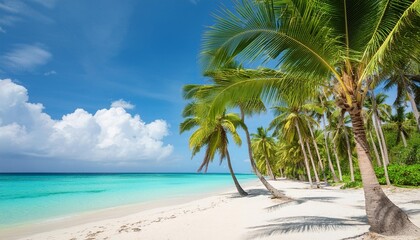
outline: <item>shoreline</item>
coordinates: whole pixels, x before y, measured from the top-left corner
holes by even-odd
[[[75,240],[114,239],[220,239],[323,239],[362,239],[368,229],[364,207],[363,189],[346,189],[342,190],[337,187],[325,187],[321,189],[310,189],[307,183],[288,180],[269,181],[288,196],[293,197],[294,201],[287,202],[271,198],[260,182],[254,181],[243,184],[243,188],[250,193],[248,197],[241,197],[231,188],[201,195],[192,196],[180,199],[166,199],[143,207],[139,205],[123,208],[113,209],[106,214],[95,211],[91,217],[82,216],[70,225],[56,223],[37,228],[37,233],[14,232],[18,236],[4,235],[0,232],[0,239],[71,239]],[[407,212],[412,222],[418,226],[420,225],[420,189],[383,188],[388,197]],[[401,238],[405,239],[417,239],[415,238]]]
[[[155,200],[131,204],[126,204],[113,207],[76,213],[69,215],[31,221],[19,224],[16,224],[4,227],[5,228],[0,227],[0,239],[19,239],[45,232],[54,231],[52,230],[67,228],[103,220],[124,217],[140,212],[145,212],[151,210],[179,205],[205,198],[218,194],[225,194],[235,190],[235,186],[224,186],[217,189],[214,189],[208,192],[193,193],[182,196],[175,196],[164,199]],[[256,185],[259,180],[248,180],[240,185],[244,187]]]

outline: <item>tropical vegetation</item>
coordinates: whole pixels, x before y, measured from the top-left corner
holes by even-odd
[[[301,179],[321,188],[321,177],[325,183],[347,181],[353,186],[361,185],[364,189],[366,212],[371,231],[387,235],[418,234],[420,230],[409,220],[408,216],[385,195],[379,184],[410,185],[418,186],[420,176],[414,172],[418,169],[420,153],[420,130],[418,109],[420,97],[420,0],[366,0],[343,1],[321,0],[245,0],[235,2],[235,10],[223,9],[204,36],[202,58],[205,75],[211,77],[212,83],[205,85],[186,85],[184,97],[193,101],[186,108],[195,105],[193,114],[184,114],[185,120],[181,125],[181,132],[197,127],[190,139],[190,146],[194,155],[204,146],[208,147],[200,170],[209,165],[216,151],[230,162],[227,146],[229,132],[235,141],[240,144],[237,126],[245,130],[252,169],[275,197],[286,197],[273,189],[261,174],[265,174],[274,180],[276,176]],[[266,110],[264,105],[272,107],[274,118],[270,125],[258,128],[256,133],[250,134],[245,122],[245,115],[249,116]],[[382,91],[396,89],[397,94],[393,108],[385,102],[387,97]],[[230,115],[225,112],[238,108],[242,114],[227,124],[223,121]],[[262,67],[252,68],[255,64]]]

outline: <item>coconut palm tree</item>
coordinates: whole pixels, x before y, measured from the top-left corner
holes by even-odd
[[[328,98],[324,90],[320,88],[320,93],[317,99],[317,105],[320,106],[322,123],[324,127],[324,129],[326,129],[327,123],[326,118],[327,120],[327,116],[331,114],[333,108],[332,105],[333,105],[331,100],[328,100]],[[328,134],[326,133],[322,135],[324,136],[325,149],[326,155],[327,155],[328,163],[334,182],[338,182],[339,180],[336,175],[334,167],[332,163],[329,148],[328,138]],[[340,172],[340,178],[342,181],[341,173],[341,169]]]
[[[397,88],[397,94],[396,99],[394,103],[395,106],[400,106],[406,102],[406,98],[408,98],[410,102],[417,125],[418,131],[420,131],[420,117],[416,102],[419,103],[420,97],[420,64],[413,61],[402,61],[398,62],[389,77],[384,80],[385,84],[384,89],[389,90],[395,87]]]
[[[205,76],[210,77],[212,84],[210,85],[193,85],[193,84],[184,86],[184,97],[188,99],[195,98],[206,99],[211,101],[214,95],[220,94],[227,84],[235,84],[239,82],[245,82],[250,78],[254,80],[255,77],[266,78],[270,78],[277,73],[268,69],[250,70],[245,70],[233,63],[225,68],[214,71],[209,71],[205,73]],[[239,108],[241,115],[241,119],[243,123],[242,127],[246,135],[249,157],[251,166],[254,172],[262,183],[271,194],[275,198],[290,199],[268,182],[260,172],[256,165],[256,162],[252,153],[250,133],[245,123],[245,116],[250,116],[266,111],[264,104],[259,97],[250,97],[252,98],[229,99],[223,104],[229,108]]]
[[[270,124],[270,129],[274,128],[274,132],[277,134],[281,133],[281,137],[282,136],[286,142],[290,143],[297,139],[298,139],[301,146],[301,149],[304,157],[307,176],[309,181],[311,188],[313,184],[312,181],[311,172],[307,155],[307,150],[305,150],[305,146],[307,139],[309,135],[309,131],[308,127],[312,124],[314,124],[314,120],[308,116],[302,111],[302,107],[294,105],[290,101],[288,102],[283,101],[283,104],[278,106],[274,107],[275,111],[275,117]],[[317,187],[319,187],[319,178],[316,171],[315,164],[312,164],[316,180]]]
[[[345,116],[341,110],[338,109],[332,113],[329,117],[329,125],[327,126],[328,130],[332,133],[332,140],[334,143],[334,148],[342,155],[346,155],[349,163],[350,178],[352,182],[355,181],[354,174],[353,162],[352,151],[352,145],[350,139],[349,132],[350,134],[350,129],[347,125],[351,122],[349,116]],[[338,146],[338,148],[335,147]]]
[[[254,152],[255,153],[259,152],[264,161],[267,175],[269,176],[271,180],[275,180],[275,176],[272,170],[271,162],[270,164],[270,159],[273,155],[274,150],[276,143],[275,144],[275,139],[273,137],[269,136],[267,130],[262,127],[258,127],[260,128],[257,128],[257,133],[251,134],[251,138],[252,148]]]
[[[284,169],[284,175],[287,177],[296,178],[302,180],[304,179],[304,172],[305,168],[304,159],[301,147],[297,140],[292,141],[294,142],[289,143],[284,140],[282,142],[281,137],[278,146],[277,144],[276,152],[276,156],[278,160],[276,163],[278,168]]]
[[[234,12],[225,9],[216,19],[216,23],[205,34],[203,48],[204,56],[203,63],[206,68],[216,68],[225,63],[235,60],[259,62],[275,61],[285,74],[284,81],[290,87],[279,90],[282,94],[300,95],[305,93],[296,91],[301,85],[305,89],[313,89],[327,81],[333,84],[334,94],[337,105],[350,114],[352,124],[352,129],[356,142],[356,148],[363,184],[367,217],[372,231],[388,235],[418,232],[418,228],[410,222],[406,214],[388,199],[381,189],[370,160],[370,153],[363,122],[362,109],[364,100],[375,75],[382,70],[393,68],[393,64],[402,59],[418,59],[417,52],[420,47],[420,0],[356,0],[352,1],[310,0],[274,0],[258,1],[244,0],[236,3]],[[255,88],[246,90],[225,92],[224,96],[234,98],[259,90]],[[212,105],[211,109],[221,107]],[[297,87],[292,91],[292,85]]]
[[[390,117],[386,127],[387,127],[388,130],[395,131],[396,129],[397,133],[396,144],[400,143],[401,139],[405,148],[406,146],[407,148],[407,140],[405,139],[409,138],[409,133],[412,129],[410,122],[406,117],[405,111],[405,107],[404,106],[400,106],[396,108],[396,113]]]
[[[214,119],[200,118],[203,113],[201,109],[205,109],[207,107],[196,103],[188,104],[184,110],[184,116],[186,119],[180,125],[180,134],[195,127],[199,127],[191,134],[189,141],[189,145],[192,150],[192,157],[201,150],[202,146],[206,148],[203,160],[198,170],[199,171],[204,170],[206,172],[210,163],[212,162],[216,154],[219,153],[220,157],[220,164],[225,159],[227,159],[228,167],[238,193],[242,196],[248,195],[240,185],[234,173],[231,163],[230,155],[228,149],[228,134],[230,133],[236,144],[241,145],[241,139],[236,130],[237,127],[242,124],[240,117],[236,114],[223,112],[223,113]]]

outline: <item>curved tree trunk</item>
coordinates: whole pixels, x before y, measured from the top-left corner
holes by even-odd
[[[319,151],[317,143],[313,133],[312,126],[311,126],[308,121],[308,125],[312,139],[313,143],[317,156],[319,165],[321,169],[323,176],[326,187],[328,184],[328,183],[325,172],[324,165],[323,165],[321,157]]]
[[[304,156],[305,165],[308,178],[308,180],[310,184],[310,185],[312,189],[313,185],[311,177],[310,169],[306,153],[303,141],[301,134],[300,129],[297,122],[295,120],[295,126],[297,130],[301,147],[302,151],[302,152]]]
[[[369,136],[373,147],[374,148],[375,156],[377,163],[379,167],[383,167],[382,166],[379,154],[375,143],[371,132],[369,132]]]
[[[351,182],[354,182],[355,180],[354,175],[354,171],[352,157],[351,147],[347,130],[343,120],[344,114],[340,119],[340,124],[343,129],[344,134],[347,148],[347,152],[348,156],[350,170]]]
[[[310,148],[309,143],[308,141],[304,141],[306,142],[306,146],[309,154],[312,167],[314,172],[316,183],[317,188],[321,187],[320,186],[320,181],[317,171],[316,166],[314,162],[313,156]]]
[[[341,169],[340,162],[338,156],[336,148],[337,149],[335,142],[333,141],[335,140],[332,140],[333,144],[333,150],[336,160],[336,162],[339,174],[340,181],[343,181]]]
[[[382,157],[382,161],[387,185],[391,185],[389,178],[387,169],[386,156],[385,151],[387,150],[383,148],[383,146],[382,141],[379,133],[377,123],[374,116],[371,117],[374,119],[372,119],[375,131],[379,142],[379,146],[381,151]]]
[[[414,97],[409,93],[407,93],[409,99],[413,112],[417,125],[419,131],[420,133],[420,116],[418,111],[417,106],[415,102]]]
[[[386,143],[382,128],[381,123],[378,116],[376,115],[375,117],[378,130],[382,145],[383,146],[384,154],[386,165],[388,165],[390,161],[389,157]]]
[[[372,116],[374,123],[375,123],[379,134],[378,135],[378,139],[380,139],[379,144],[383,145],[382,146],[383,152],[383,156],[385,159],[386,165],[388,165],[390,160],[389,161],[389,157],[385,139],[382,129],[382,125],[380,121],[379,116],[377,109],[376,103],[376,99],[373,91],[371,91],[372,104],[373,112],[373,116]]]
[[[254,160],[252,152],[250,135],[248,130],[245,126],[244,129],[246,136],[247,141],[249,158],[250,160],[251,166],[254,172],[257,176],[261,182],[272,195],[275,199],[276,198],[291,199],[287,197],[277,189],[272,186],[264,177],[259,171]],[[244,114],[241,108],[242,123],[243,122],[244,124]]]
[[[264,156],[266,164],[267,173],[270,178],[270,180],[276,180],[275,175],[274,175],[272,170],[270,164],[268,157],[267,151],[265,147],[264,148]]]
[[[241,196],[247,196],[248,194],[248,193],[244,191],[242,187],[240,185],[234,173],[231,163],[230,156],[228,150],[226,150],[226,154],[229,170],[232,178],[234,182],[236,188],[238,192]]]
[[[382,145],[380,135],[379,133],[377,123],[374,116],[372,116],[373,118],[373,123],[376,134],[378,138],[380,148],[382,156],[382,160],[386,182],[389,187],[391,184],[389,179],[388,170],[387,172],[386,154],[384,153],[385,149],[383,147],[383,143]]]
[[[401,130],[400,134],[403,142],[404,147],[407,147],[407,142],[403,132]]]
[[[334,167],[331,160],[329,149],[328,141],[327,137],[328,138],[326,133],[324,133],[325,149],[327,156],[329,167],[333,177],[333,179],[335,183],[339,182],[339,179],[338,179],[334,169]],[[323,119],[324,129],[326,125],[325,116],[325,115],[322,115]]]
[[[382,190],[379,184],[370,159],[369,148],[365,132],[362,115],[361,114],[361,107],[355,104],[355,106],[349,110],[353,127],[353,132],[355,137],[359,166],[363,183],[363,187],[365,196],[365,203],[367,216],[371,231],[382,234],[389,235],[406,234],[410,235],[415,234],[420,234],[420,229],[415,226],[404,212],[388,199]]]

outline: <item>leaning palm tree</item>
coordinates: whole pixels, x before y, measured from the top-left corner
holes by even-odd
[[[296,95],[305,94],[296,90],[301,86],[306,89],[313,89],[327,81],[333,85],[336,104],[351,115],[352,126],[363,184],[367,217],[372,231],[389,235],[418,232],[418,228],[409,221],[408,217],[403,211],[390,201],[381,189],[370,160],[370,152],[363,123],[362,108],[365,97],[374,78],[381,70],[392,69],[394,63],[402,59],[417,59],[417,51],[420,47],[420,0],[365,0],[343,1],[321,0],[262,0],[258,1],[244,0],[236,3],[235,12],[225,10],[216,18],[216,22],[205,35],[203,47],[204,56],[203,63],[206,68],[217,68],[225,63],[236,60],[258,62],[276,61],[285,75],[283,79],[284,88],[277,90],[283,94]],[[240,86],[236,85],[224,93],[224,97],[235,98],[246,94],[255,95],[258,88],[237,90]],[[266,96],[271,92],[262,89],[260,93]],[[221,106],[212,105],[211,110]],[[265,85],[267,90],[273,87]],[[220,99],[212,102],[224,102]],[[214,114],[214,109],[209,112]]]
[[[275,139],[273,137],[269,136],[267,130],[262,127],[258,127],[260,128],[257,128],[257,133],[251,134],[251,138],[252,148],[255,153],[258,152],[260,153],[260,156],[262,156],[265,164],[264,164],[266,168],[266,172],[270,178],[271,180],[275,180],[275,176],[272,170],[271,162],[270,164],[270,159],[273,155],[273,153],[276,143],[275,144]]]
[[[226,158],[231,176],[238,192],[242,197],[248,195],[240,185],[234,173],[231,162],[230,155],[228,149],[228,133],[230,133],[236,144],[240,145],[241,141],[240,137],[236,130],[238,125],[242,124],[240,117],[236,114],[223,112],[223,113],[214,119],[200,118],[200,117],[203,112],[199,111],[201,113],[194,116],[190,113],[197,113],[197,109],[205,109],[205,106],[195,103],[192,104],[188,104],[184,110],[184,114],[187,118],[180,125],[180,132],[182,133],[195,127],[199,127],[191,134],[189,141],[190,148],[192,149],[192,157],[201,150],[202,146],[206,148],[203,160],[197,171],[207,171],[209,165],[213,160],[216,154],[219,153],[220,157],[220,164]]]
[[[256,77],[270,77],[277,73],[273,71],[265,70],[261,69],[257,71],[253,70],[245,70],[238,66],[234,63],[230,63],[229,65],[222,69],[215,71],[209,71],[204,74],[212,79],[212,85],[189,85],[185,86],[187,98],[198,97],[202,99],[206,97],[207,101],[212,99],[215,94],[216,96],[221,92],[222,92],[226,85],[247,81]],[[290,199],[268,182],[261,173],[258,168],[252,152],[250,133],[245,123],[245,116],[251,116],[266,111],[263,101],[259,98],[251,98],[229,99],[223,104],[230,108],[239,108],[241,115],[241,119],[243,123],[242,127],[246,136],[249,157],[251,166],[254,172],[262,183],[271,194],[275,198]]]

